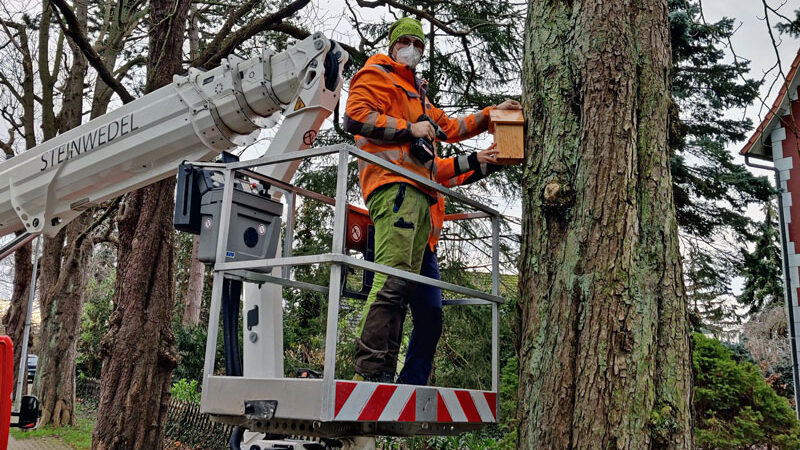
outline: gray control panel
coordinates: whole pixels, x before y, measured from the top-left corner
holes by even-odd
[[[275,256],[280,235],[282,204],[264,196],[234,189],[225,262],[242,261],[271,258]],[[210,189],[202,195],[201,205],[200,240],[198,250],[198,259],[205,263],[215,263],[217,237],[223,189]]]

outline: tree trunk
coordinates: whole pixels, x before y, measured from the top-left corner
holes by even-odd
[[[197,259],[199,243],[199,236],[194,236],[189,275],[185,304],[185,308],[182,321],[184,326],[195,326],[199,324],[204,283],[205,265]]]
[[[42,302],[42,324],[39,348],[39,365],[35,381],[35,390],[39,395],[42,412],[40,424],[57,426],[74,425],[75,375],[76,344],[80,329],[80,321],[87,277],[86,266],[91,255],[92,245],[91,239],[80,237],[92,220],[92,215],[84,213],[66,227],[66,241],[69,243],[65,250],[65,257],[55,284],[51,286],[43,286],[48,300]]]
[[[27,310],[33,266],[32,261],[32,245],[29,243],[18,249],[14,255],[14,275],[13,290],[10,305],[3,319],[4,332],[12,339],[14,354],[14,366],[13,374],[14,382],[13,386],[16,386],[18,370],[21,356],[24,326],[27,315]],[[23,394],[27,393],[27,383],[23,383]]]
[[[39,365],[35,380],[35,389],[41,402],[41,424],[57,426],[74,425],[75,375],[76,342],[79,332],[83,296],[87,277],[86,269],[92,248],[91,239],[85,239],[83,231],[92,220],[91,214],[84,213],[68,225],[54,237],[45,239],[44,254],[42,261],[42,293],[40,304],[42,322],[39,343]],[[62,108],[57,120],[59,133],[63,133],[79,125],[82,117],[83,86],[88,64],[79,47],[70,41],[73,62],[65,86]],[[85,29],[87,20],[88,5],[86,0],[74,0],[73,7],[78,20]]]
[[[667,149],[670,55],[666,0],[643,0],[551,2],[529,1],[523,74],[523,102],[528,117],[526,135],[527,152],[523,183],[523,238],[520,264],[519,385],[519,448],[690,449],[693,441],[690,340]]]
[[[16,387],[18,371],[20,364],[25,321],[27,317],[29,292],[33,266],[31,261],[32,253],[32,245],[29,243],[17,250],[14,256],[14,273],[13,292],[9,307],[3,319],[3,327],[6,334],[11,338],[14,348],[13,377],[14,383]],[[33,60],[30,51],[25,25],[18,25],[18,47],[21,52],[21,63],[23,72],[22,89],[21,93],[23,113],[21,118],[27,150],[36,146],[36,138],[34,126],[35,103]],[[23,383],[22,393],[27,395],[28,389],[27,383]],[[29,349],[33,340],[29,341]]]
[[[119,236],[117,276],[114,297],[114,309],[102,347],[103,366],[101,380],[101,395],[97,421],[93,433],[92,449],[160,449],[167,415],[171,374],[178,361],[171,326],[174,299],[173,276],[173,250],[174,232],[172,225],[174,178],[169,178],[126,196],[118,221]],[[151,0],[150,5],[150,21],[147,93],[170,83],[173,75],[181,70],[181,52],[190,0]]]
[[[16,378],[20,362],[25,319],[27,315],[27,307],[32,270],[32,244],[27,244],[15,252],[14,280],[13,291],[10,305],[3,319],[3,324],[6,334],[11,338],[14,345],[14,386],[16,386]],[[22,122],[26,149],[30,149],[36,146],[35,123],[35,102],[33,62],[27,34],[24,25],[20,24],[18,28],[19,48],[21,52],[21,63],[23,72],[22,89]],[[27,383],[22,391],[27,393]]]

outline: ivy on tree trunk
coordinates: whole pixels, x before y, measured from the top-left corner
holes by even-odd
[[[548,2],[533,0],[528,3],[523,78],[523,101],[527,116],[526,157],[523,180],[523,238],[520,264],[519,383],[519,448],[655,448],[688,449],[693,445],[690,341],[667,142],[671,55],[666,0],[645,0]]]

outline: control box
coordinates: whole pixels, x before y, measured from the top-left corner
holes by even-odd
[[[236,178],[234,185],[225,262],[231,262],[273,258],[276,253],[280,237],[281,218],[283,207],[281,203],[270,198],[266,186],[259,184],[249,185]],[[182,164],[179,168],[178,173],[174,219],[175,228],[182,231],[200,235],[198,250],[198,260],[207,264],[215,263],[222,201],[224,186],[220,173],[212,170],[203,170],[188,164]]]
[[[225,262],[244,261],[256,259],[274,258],[280,237],[282,204],[264,196],[247,192],[234,188]],[[222,188],[208,190],[201,198],[201,228],[197,259],[205,263],[215,263],[219,224],[223,192]]]

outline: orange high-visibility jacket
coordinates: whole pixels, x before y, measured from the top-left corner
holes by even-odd
[[[445,212],[445,196],[438,192],[437,202],[430,206],[431,223],[432,227],[428,242],[431,251],[435,250],[440,238],[443,227]],[[465,180],[471,176],[474,172],[471,171],[440,181],[442,185],[449,188],[464,184]]]
[[[502,167],[494,164],[477,164],[477,154],[471,165],[468,160],[474,155],[464,155],[456,158],[441,159],[437,157],[437,166],[440,167],[439,172],[440,176],[439,183],[448,188],[473,183],[500,169]],[[432,229],[428,242],[431,251],[435,250],[440,238],[443,227],[445,212],[445,196],[437,191],[437,202],[430,206],[430,212]],[[468,169],[473,166],[475,169]]]
[[[364,66],[351,80],[344,120],[345,129],[356,136],[356,145],[361,149],[434,181],[446,180],[455,176],[456,159],[447,159],[434,165],[434,160],[422,163],[410,153],[412,135],[410,127],[422,114],[422,98],[426,91],[426,84],[421,80],[406,66],[392,60],[388,55],[378,54],[369,58]],[[470,115],[454,119],[447,116],[442,110],[435,107],[426,99],[426,114],[434,120],[448,136],[447,142],[457,142],[474,136],[488,129],[489,107]],[[436,192],[391,171],[359,160],[359,178],[363,196],[366,201],[374,190],[383,185],[399,182],[408,183],[420,189],[436,201]],[[438,170],[444,170],[444,174],[438,174]]]

